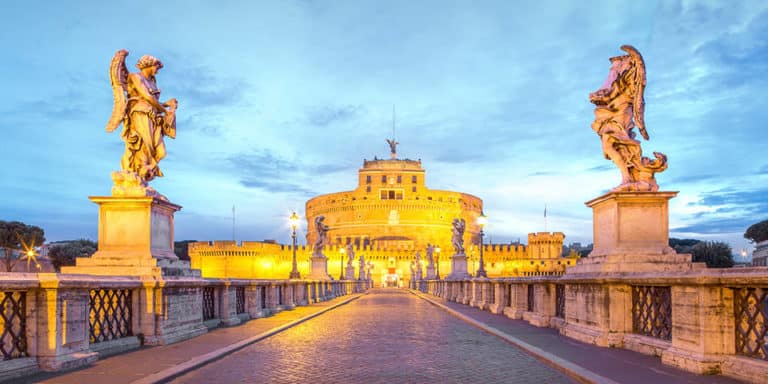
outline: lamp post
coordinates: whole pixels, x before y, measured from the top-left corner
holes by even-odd
[[[436,265],[436,279],[439,280],[440,280],[439,266],[440,252],[441,250],[439,246],[435,248],[436,254],[437,252]]]
[[[339,251],[340,253],[340,276],[339,280],[343,280],[344,278],[344,256],[346,251],[345,248],[341,247]]]
[[[487,278],[487,274],[484,267],[483,248],[484,227],[487,223],[487,217],[481,212],[480,216],[478,217],[477,222],[480,227],[480,247],[479,262],[479,266],[476,273],[476,278]]]
[[[292,246],[293,250],[292,255],[292,270],[289,275],[289,279],[300,279],[300,274],[297,268],[296,251],[296,229],[299,223],[300,218],[295,211],[294,211],[289,218],[289,222],[292,232]]]

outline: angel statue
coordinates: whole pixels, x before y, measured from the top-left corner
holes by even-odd
[[[452,244],[455,250],[455,255],[463,255],[465,251],[463,244],[463,237],[466,225],[465,221],[464,219],[454,218],[452,225]]]
[[[386,141],[390,147],[391,154],[391,158],[394,159],[396,158],[396,147],[399,143],[393,138],[394,139],[386,139]]]
[[[434,246],[428,243],[426,249],[426,256],[428,263],[428,265],[434,265],[434,255],[433,257],[434,250]]]
[[[646,84],[645,65],[642,57],[636,49],[629,45],[624,45],[620,48],[629,54],[610,58],[611,65],[607,79],[601,88],[589,95],[591,101],[595,106],[595,119],[591,126],[601,139],[604,156],[618,166],[623,181],[611,191],[658,191],[659,188],[654,177],[655,173],[664,171],[667,167],[667,157],[663,153],[654,152],[655,160],[642,156],[641,142],[635,139],[636,135],[633,128],[637,128],[644,139],[649,140],[644,121],[644,89]]]
[[[354,248],[352,244],[347,244],[346,248],[346,252],[348,256],[348,261],[347,265],[348,269],[353,267],[353,263],[355,256]]]
[[[118,126],[123,125],[121,137],[125,144],[125,151],[121,160],[121,167],[124,175],[119,177],[138,177],[143,185],[155,178],[164,176],[157,163],[166,156],[166,149],[163,140],[165,136],[176,138],[176,116],[177,102],[175,98],[164,102],[159,101],[160,90],[157,86],[155,76],[163,66],[162,62],[153,56],[147,55],[140,57],[136,65],[140,72],[129,73],[124,61],[129,51],[119,49],[113,57],[110,68],[110,77],[113,90],[114,104],[112,115],[106,126],[106,132],[113,132]]]
[[[327,234],[329,227],[324,224],[324,215],[319,215],[314,220],[317,237],[314,244],[314,248],[313,256],[324,256],[322,253],[324,246],[327,242]]]

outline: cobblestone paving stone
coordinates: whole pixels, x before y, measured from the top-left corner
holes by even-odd
[[[466,383],[573,383],[570,378],[496,337],[483,332],[403,290],[380,289],[351,303],[239,351],[175,379],[173,383]]]

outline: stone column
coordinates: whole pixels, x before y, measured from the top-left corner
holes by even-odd
[[[246,287],[246,310],[249,315],[251,319],[259,318],[264,316],[260,302],[260,295],[259,286],[253,284]]]
[[[220,287],[221,297],[220,315],[221,323],[226,326],[233,326],[241,323],[241,319],[237,316],[236,299],[236,288],[232,286],[230,281],[225,281],[223,286]]]
[[[55,274],[40,274],[40,289],[35,297],[34,291],[28,291],[28,301],[33,302],[37,312],[37,316],[28,319],[36,321],[37,339],[31,339],[35,344],[38,366],[45,371],[54,371],[78,368],[96,362],[98,354],[90,350],[88,313],[89,293],[88,289],[60,289],[58,279]]]
[[[523,313],[527,311],[527,284],[524,284],[515,282],[510,285],[510,306],[503,309],[503,314],[508,317],[514,319],[522,319]]]
[[[500,282],[493,282],[491,288],[494,292],[494,302],[489,304],[489,311],[495,314],[499,314],[503,312],[504,306],[507,301],[508,289],[504,288],[508,286],[504,283]]]
[[[555,314],[556,300],[555,293],[555,288],[553,284],[546,282],[542,282],[534,285],[534,294],[536,302],[536,306],[533,312],[525,312],[522,317],[531,324],[540,327],[550,327],[550,320]]]
[[[735,335],[734,300],[733,290],[719,286],[672,286],[672,323],[674,327],[672,334],[672,346],[662,353],[662,362],[667,365],[671,365],[687,371],[699,374],[707,374],[720,373],[727,365],[728,355],[735,355],[734,333]],[[741,367],[746,371],[757,372],[753,367]],[[763,365],[763,371],[768,369]]]

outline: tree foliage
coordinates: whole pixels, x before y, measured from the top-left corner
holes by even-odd
[[[97,243],[86,239],[62,242],[54,244],[50,247],[48,255],[53,265],[58,272],[62,266],[74,266],[76,257],[89,257],[97,251]]]
[[[174,252],[179,259],[188,261],[190,260],[188,252],[189,243],[197,242],[197,240],[184,240],[182,241],[178,241],[174,242]]]
[[[714,241],[707,241],[705,242],[700,242],[694,245],[691,250],[694,262],[705,262],[708,268],[728,268],[734,266],[734,261],[731,248],[727,243]]]
[[[7,272],[11,272],[13,268],[23,254],[28,250],[40,245],[45,241],[44,230],[39,227],[16,221],[0,221],[0,248],[2,251],[2,261]]]
[[[757,243],[768,240],[768,220],[765,220],[752,225],[748,228],[744,234],[744,238],[751,240],[753,242]]]
[[[669,246],[673,248],[677,253],[681,253],[686,254],[692,253],[692,248],[697,244],[701,243],[701,240],[693,239],[685,239],[669,238]]]

